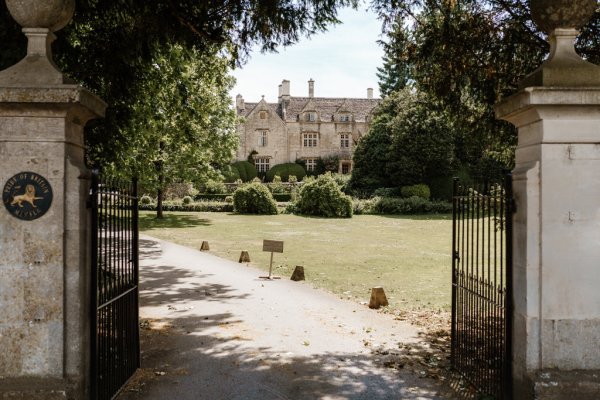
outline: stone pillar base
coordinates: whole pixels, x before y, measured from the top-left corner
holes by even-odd
[[[573,371],[545,370],[538,373],[534,380],[533,385],[534,399],[547,400],[595,400],[600,399],[600,370],[579,370]]]
[[[75,383],[64,380],[56,379],[26,378],[15,378],[13,379],[0,379],[0,399],[21,400],[60,400],[75,399],[81,391]]]

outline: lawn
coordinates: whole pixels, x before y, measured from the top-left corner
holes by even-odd
[[[239,215],[223,213],[166,213],[164,220],[157,220],[152,212],[140,212],[140,232],[162,239],[199,249],[203,239],[210,243],[210,252],[221,257],[237,261],[242,250],[248,250],[253,264],[268,271],[270,253],[262,253],[262,239],[281,240],[285,242],[283,254],[274,253],[274,273],[288,279],[296,265],[304,265],[307,281],[313,285],[357,301],[368,301],[371,286],[384,286],[391,308],[410,310],[420,309],[445,310],[450,309],[451,277],[451,216],[387,216],[359,215],[349,219],[310,218],[291,215],[261,216]]]

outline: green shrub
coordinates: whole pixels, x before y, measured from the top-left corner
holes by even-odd
[[[225,193],[219,193],[217,194],[199,194],[194,197],[195,201],[201,200],[224,201],[224,199],[229,195]]]
[[[205,186],[205,193],[210,194],[217,194],[226,193],[227,189],[225,184],[224,183],[219,181],[210,180],[205,183],[204,188]]]
[[[272,194],[279,194],[284,193],[286,192],[286,188],[282,183],[281,179],[282,178],[277,175],[275,175],[273,179],[272,183],[268,184],[268,187]]]
[[[374,198],[370,199],[353,199],[352,204],[353,202],[353,215],[373,214],[374,207],[379,198]]]
[[[296,179],[302,180],[303,177],[306,176],[306,172],[302,166],[296,163],[286,163],[282,164],[276,165],[269,169],[265,177],[267,181],[272,182],[275,176],[280,176],[283,182],[289,182],[289,176],[291,175],[296,176]]]
[[[444,201],[432,201],[416,196],[408,198],[378,198],[373,205],[372,210],[372,214],[417,214],[440,213],[448,213],[452,212],[452,204]]]
[[[288,178],[288,182],[291,183],[297,183],[298,181],[298,179],[296,175],[289,175]]]
[[[233,196],[229,196],[225,197],[225,202],[228,203],[233,203]]]
[[[377,188],[373,193],[373,197],[396,197],[400,195],[400,191],[396,188]]]
[[[233,193],[233,203],[234,209],[237,213],[250,214],[277,214],[277,205],[271,193],[266,186],[260,183],[254,182],[239,188]]]
[[[238,161],[231,165],[236,168],[239,174],[240,179],[244,182],[249,182],[253,180],[253,179],[257,177],[257,171],[255,166],[251,163],[247,161]]]
[[[152,199],[151,197],[147,195],[143,195],[140,199],[139,204],[142,205],[148,205],[152,203]]]
[[[187,205],[191,204],[193,200],[192,197],[188,196],[184,196],[186,197],[183,197],[182,202],[183,205]]]
[[[221,172],[224,176],[225,182],[230,183],[236,182],[240,177],[240,173],[236,166],[231,165],[227,165],[223,167],[222,166]]]
[[[431,195],[430,190],[428,186],[424,184],[416,184],[418,185],[404,186],[401,189],[401,193],[402,197],[406,198],[410,198],[416,196],[425,199],[429,199]]]
[[[170,212],[180,211],[187,212],[233,212],[233,204],[216,201],[203,201],[192,203],[187,205],[181,204],[171,201],[163,202],[163,211]],[[156,211],[156,204],[149,204],[145,205],[139,205],[139,210]]]
[[[298,213],[308,215],[315,215],[329,217],[343,217],[348,218],[352,217],[353,208],[351,198],[343,193],[337,185],[329,173],[318,177],[313,181],[304,184],[298,194],[299,198],[294,207]]]

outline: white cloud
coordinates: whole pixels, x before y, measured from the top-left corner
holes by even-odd
[[[307,81],[311,78],[315,80],[315,97],[366,97],[366,89],[370,87],[374,89],[375,97],[379,96],[376,71],[382,62],[383,51],[376,41],[380,38],[381,24],[373,13],[363,10],[344,9],[340,13],[339,18],[343,24],[330,28],[329,32],[316,35],[309,39],[303,39],[297,44],[282,50],[278,53],[261,54],[256,51],[244,67],[233,72],[238,82],[231,92],[232,97],[239,93],[249,102],[258,101],[263,94],[269,102],[277,102],[278,86],[284,78],[291,81],[291,95],[307,96],[308,90]]]

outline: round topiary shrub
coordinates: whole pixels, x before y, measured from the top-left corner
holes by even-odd
[[[257,175],[257,171],[255,166],[251,163],[247,161],[238,161],[231,165],[238,171],[240,179],[244,182],[248,182],[253,180]]]
[[[264,184],[254,182],[237,189],[233,195],[233,204],[235,212],[243,214],[277,214],[277,205],[271,193]]]
[[[152,199],[151,197],[147,195],[143,195],[140,199],[140,204],[143,205],[150,205],[152,203]]]
[[[275,176],[280,176],[282,181],[287,182],[289,181],[289,176],[291,175],[296,176],[296,180],[301,180],[306,176],[306,172],[302,166],[296,163],[287,163],[283,164],[279,164],[272,167],[266,174],[266,180],[272,182]]]
[[[182,203],[184,205],[188,205],[192,203],[193,199],[189,196],[185,196],[184,198],[183,196]]]
[[[240,178],[240,174],[237,168],[231,165],[227,165],[223,167],[222,166],[221,173],[223,174],[225,182],[230,183],[236,182]]]
[[[401,187],[401,193],[402,197],[408,198],[416,196],[425,199],[429,199],[431,195],[430,190],[428,186],[424,184],[416,184],[418,185],[406,186]]]
[[[353,206],[351,198],[342,192],[330,174],[320,176],[316,179],[304,184],[298,194],[298,200],[295,205],[295,211],[301,214],[329,217],[339,217],[348,218],[352,217],[353,210]]]

